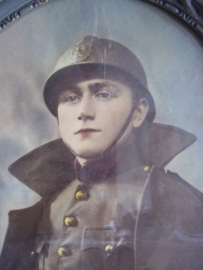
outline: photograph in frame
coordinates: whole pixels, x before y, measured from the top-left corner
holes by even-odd
[[[52,1],[5,1],[0,2],[0,44],[1,108],[0,156],[1,160],[0,197],[0,247],[1,251],[0,269],[21,270],[26,269],[81,269],[86,270],[113,269],[203,269],[203,185],[202,181],[203,165],[202,88],[203,82],[202,3],[198,2],[170,1],[149,2],[125,0],[81,1],[56,0]]]

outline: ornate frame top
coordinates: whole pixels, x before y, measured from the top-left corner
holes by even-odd
[[[174,15],[180,19],[188,25],[203,39],[203,0],[166,0],[168,1],[162,0],[139,0],[151,3],[169,12]],[[31,0],[33,1],[27,0],[0,0],[0,31],[6,28],[11,24],[24,15],[35,8],[47,3],[56,0]]]

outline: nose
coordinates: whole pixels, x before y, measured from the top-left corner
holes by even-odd
[[[93,102],[88,100],[83,99],[81,102],[79,111],[78,112],[78,120],[84,120],[82,121],[93,120],[95,117],[95,111]]]

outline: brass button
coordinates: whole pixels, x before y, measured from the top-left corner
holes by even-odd
[[[109,253],[113,250],[113,246],[111,245],[107,245],[105,248],[105,252],[108,253]]]
[[[143,168],[146,173],[150,168],[149,166],[148,166],[146,166]]]
[[[87,198],[87,194],[86,191],[80,190],[76,192],[75,197],[77,200],[83,200]]]
[[[35,254],[35,252],[33,250],[30,254],[31,258],[34,258]]]
[[[58,255],[62,257],[63,256],[65,256],[69,255],[69,251],[68,248],[64,247],[60,247],[58,250]]]
[[[75,226],[76,224],[76,219],[70,216],[66,216],[68,217],[65,217],[64,222],[66,226]]]

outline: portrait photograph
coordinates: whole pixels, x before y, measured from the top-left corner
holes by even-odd
[[[203,1],[169,0],[158,1],[150,0],[37,0],[0,1],[0,79],[1,83],[0,116],[0,270],[203,270],[203,76]]]

